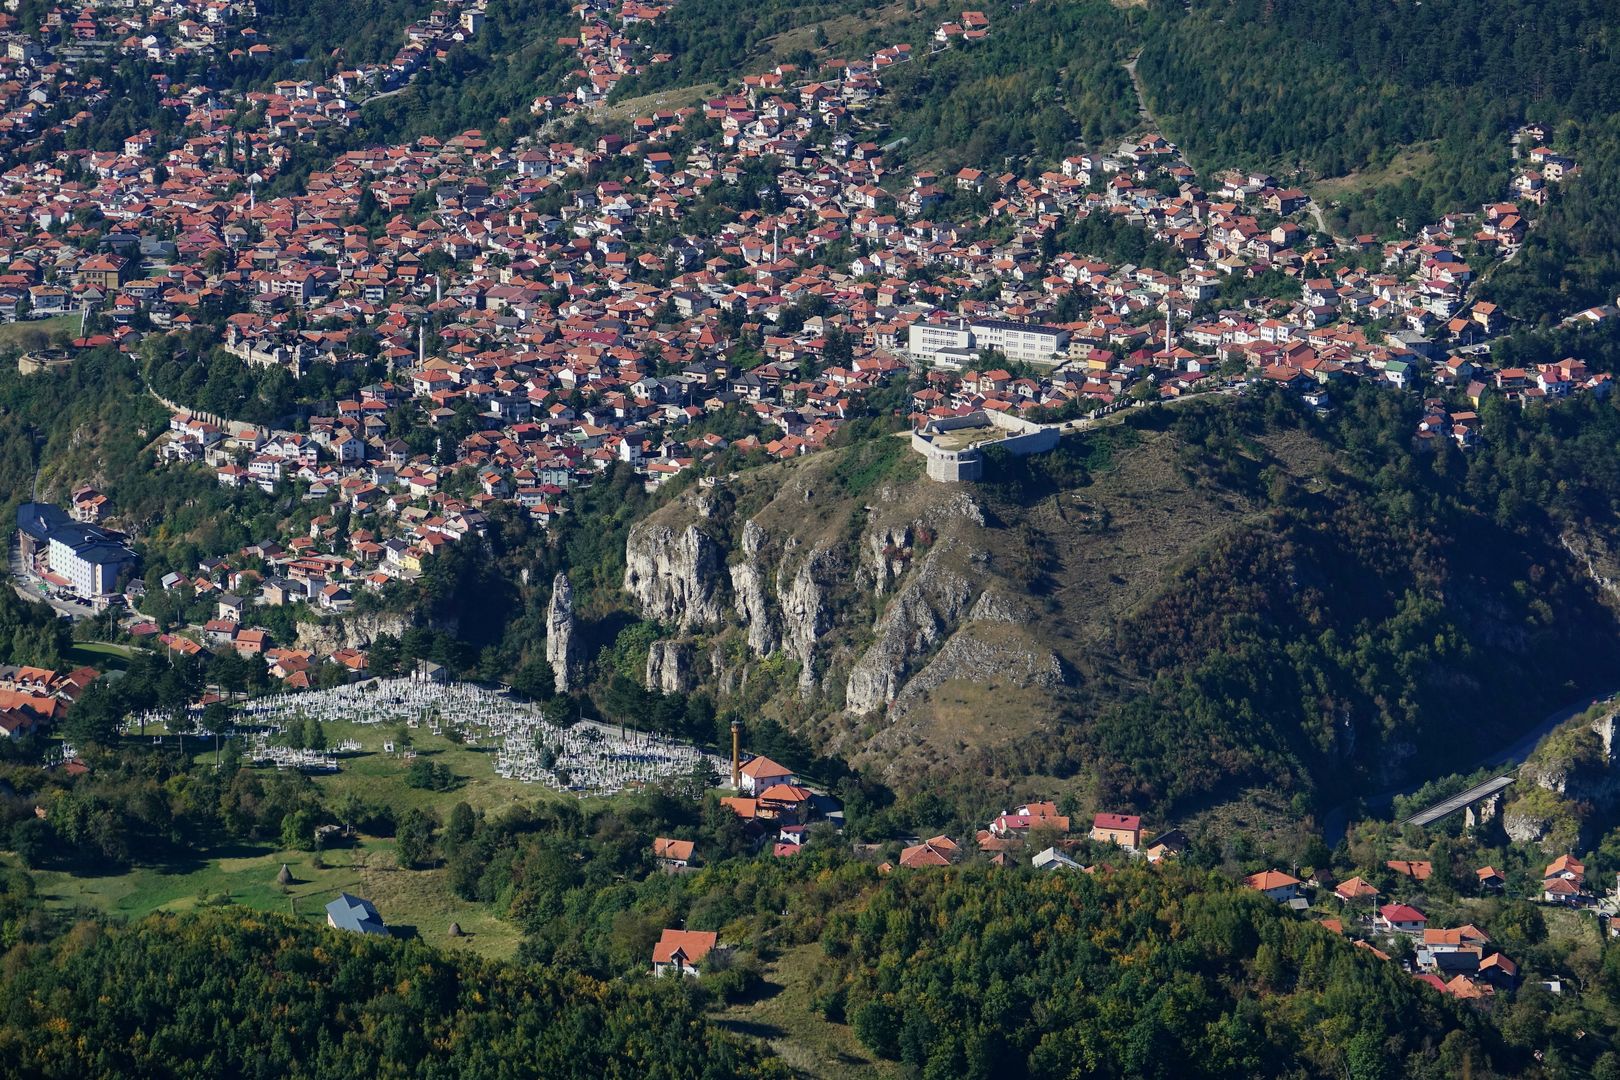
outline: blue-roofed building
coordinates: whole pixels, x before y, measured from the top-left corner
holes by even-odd
[[[380,915],[370,901],[342,892],[338,898],[326,905],[328,925],[334,928],[361,933],[388,935],[388,931]]]
[[[79,596],[89,599],[107,596],[118,592],[122,580],[134,572],[138,558],[120,533],[94,525],[75,521],[61,509],[51,504],[28,502],[17,507],[16,520],[22,557],[27,564],[56,584],[68,587]]]

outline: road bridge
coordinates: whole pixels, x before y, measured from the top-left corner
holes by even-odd
[[[1434,804],[1402,821],[1402,825],[1413,824],[1421,826],[1427,826],[1460,810],[1474,807],[1478,804],[1489,804],[1491,809],[1483,814],[1482,818],[1494,816],[1495,801],[1504,789],[1515,782],[1517,776],[1505,773]]]

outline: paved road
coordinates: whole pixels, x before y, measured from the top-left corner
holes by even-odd
[[[1521,734],[1512,744],[1481,757],[1475,761],[1457,766],[1454,771],[1469,772],[1487,765],[1515,766],[1522,763],[1544,737],[1561,724],[1620,691],[1612,691],[1580,700],[1547,716],[1534,728]],[[1345,835],[1350,815],[1360,804],[1364,812],[1370,813],[1389,806],[1396,796],[1411,794],[1428,781],[1422,781],[1401,787],[1351,800],[1333,808],[1322,819],[1323,838],[1328,847],[1335,847]]]
[[[1510,773],[1494,778],[1444,800],[1404,820],[1401,824],[1412,824],[1426,826],[1462,809],[1471,804],[1503,790],[1515,781],[1515,776]]]
[[[23,600],[45,603],[60,615],[76,619],[89,617],[95,613],[89,605],[60,599],[41,592],[40,588],[28,575],[22,563],[20,549],[14,541],[9,548],[9,565],[12,587]]]

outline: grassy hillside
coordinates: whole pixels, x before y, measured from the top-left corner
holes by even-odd
[[[757,561],[773,584],[782,643],[768,660],[750,659],[740,615],[687,635],[721,711],[776,720],[901,788],[950,792],[973,806],[1057,786],[1093,803],[1188,812],[1234,799],[1250,786],[1296,796],[1293,810],[1469,762],[1597,682],[1616,657],[1614,617],[1603,593],[1558,541],[1558,534],[1605,535],[1613,493],[1601,477],[1549,499],[1560,465],[1620,430],[1614,408],[1501,422],[1496,447],[1466,460],[1451,450],[1420,458],[1411,451],[1409,405],[1370,389],[1327,423],[1299,414],[1283,399],[1214,402],[1132,415],[1129,423],[1066,441],[1054,455],[995,463],[986,483],[952,488],[922,479],[910,454],[891,457],[877,477],[850,489],[857,447],[742,475],[718,496],[690,495],[650,519],[678,530],[698,522],[739,562],[745,522],[764,531]],[[876,711],[852,713],[850,697],[877,654],[899,687]],[[792,644],[809,595],[819,615],[808,651]]]

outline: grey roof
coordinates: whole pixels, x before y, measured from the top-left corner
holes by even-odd
[[[72,523],[68,515],[58,507],[51,504],[32,502],[27,502],[19,505],[16,511],[16,520],[18,528],[37,541],[47,541],[51,533],[55,528]]]
[[[326,905],[326,911],[333,925],[337,928],[355,932],[386,935],[388,932],[381,917],[370,901],[342,892],[338,898]]]
[[[19,505],[16,514],[18,528],[37,542],[58,541],[73,549],[76,555],[88,562],[98,564],[114,564],[135,560],[135,553],[124,543],[122,535],[102,528],[73,521],[63,510],[51,504],[30,502]]]

